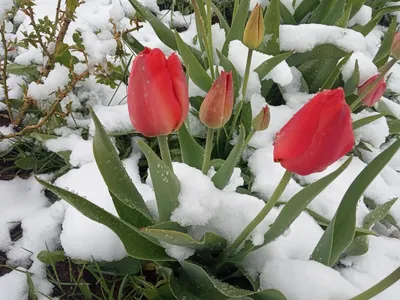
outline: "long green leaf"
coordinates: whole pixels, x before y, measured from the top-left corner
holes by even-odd
[[[233,173],[233,171],[242,152],[242,149],[245,137],[245,128],[241,125],[240,127],[238,140],[237,140],[236,144],[229,155],[225,162],[212,178],[212,181],[217,188],[221,190],[228,184],[231,177]]]
[[[138,144],[146,157],[153,186],[156,198],[159,216],[159,221],[169,221],[171,214],[179,205],[178,197],[181,190],[180,182],[170,167],[162,161],[150,147],[143,141],[138,141]]]
[[[190,134],[187,129],[184,123],[178,131],[179,137],[179,141],[181,152],[183,162],[190,166],[201,170],[204,153],[204,150]]]
[[[296,25],[297,23],[292,14],[284,4],[280,1],[279,5],[279,9],[281,17],[283,21],[283,24]]]
[[[144,50],[144,46],[135,38],[130,34],[128,33],[126,33],[122,35],[123,40],[133,52],[137,54]]]
[[[351,18],[359,11],[366,1],[367,0],[349,0],[347,4],[352,6],[350,17]]]
[[[221,12],[216,5],[212,2],[211,1],[211,5],[212,9],[217,16],[218,17],[220,26],[223,28],[226,34],[230,31],[230,27],[227,22],[225,18],[222,14]]]
[[[373,228],[371,227],[378,222],[382,221],[388,214],[391,208],[398,199],[399,198],[395,198],[381,205],[379,205],[373,210],[368,213],[364,218],[363,223],[363,227],[367,229]]]
[[[308,0],[306,1],[301,1],[303,2],[299,5],[295,11],[293,16],[297,23],[300,23],[307,15],[313,11],[315,7],[317,7],[319,0]]]
[[[382,66],[386,63],[391,51],[391,47],[397,27],[397,18],[393,17],[392,21],[381,43],[381,45],[373,60],[373,61],[379,69]]]
[[[54,193],[74,207],[85,216],[92,220],[102,224],[106,226],[116,233],[124,245],[126,250],[129,255],[138,259],[161,261],[173,261],[173,259],[166,254],[163,248],[151,242],[140,234],[140,230],[89,201],[82,197],[66,190],[51,184],[41,179],[36,177],[36,180],[47,189]]]
[[[337,21],[335,25],[338,27],[345,28],[347,27],[348,21],[349,21],[352,8],[352,7],[350,4],[345,10],[343,14]]]
[[[280,0],[271,0],[266,10],[264,17],[265,35],[269,37],[267,41],[266,49],[266,53],[271,55],[275,55],[279,54],[280,50],[279,41],[279,37],[280,15]]]
[[[298,69],[302,74],[309,87],[310,92],[313,93],[318,92],[320,88],[326,81],[337,64],[337,59],[333,58],[329,58],[327,59],[320,59],[309,61],[299,66]]]
[[[353,53],[349,53],[337,64],[335,68],[325,82],[319,90],[330,89],[332,88],[340,73],[342,69],[342,68],[347,62],[350,58],[352,54]]]
[[[368,164],[360,173],[352,183],[344,195],[335,215],[312,253],[311,258],[328,266],[332,266],[337,260],[343,252],[351,243],[354,237],[356,225],[356,209],[358,201],[366,189],[385,166],[396,153],[400,147],[400,138]]]
[[[286,53],[279,54],[272,57],[262,63],[256,68],[254,70],[259,76],[260,80],[263,80],[272,70],[275,67],[294,53],[292,52],[284,52]]]
[[[389,120],[388,123],[389,129],[389,133],[392,134],[399,134],[400,132],[400,120]]]
[[[309,23],[323,24],[323,21],[325,17],[329,14],[332,7],[336,1],[337,0],[321,0],[317,7],[316,8],[313,12],[308,22]]]
[[[192,248],[198,250],[204,250],[219,251],[223,250],[226,246],[227,242],[224,238],[211,232],[206,232],[203,237],[200,241],[195,240],[189,235],[185,233],[177,231],[160,229],[149,227],[147,228],[141,228],[142,232],[154,238],[172,245],[181,246]]]
[[[322,24],[329,25],[333,25],[343,16],[345,9],[346,0],[336,0],[329,11],[329,12],[325,17],[322,22]]]
[[[274,222],[264,236],[264,241],[263,245],[265,245],[276,239],[278,237],[286,230],[301,213],[313,199],[317,196],[330,184],[340,175],[341,175],[351,162],[353,157],[350,157],[336,170],[328,175],[309,185],[304,188],[291,198],[283,208]],[[260,245],[255,248],[261,247]]]
[[[228,56],[229,43],[234,40],[238,40],[242,41],[245,24],[247,17],[250,0],[242,0],[240,3],[238,11],[233,20],[229,33],[227,34],[225,42],[223,46],[222,53],[224,56]]]
[[[189,290],[201,299],[219,300],[232,299],[236,299],[238,298],[243,299],[266,300],[287,300],[278,290],[271,289],[254,292],[240,289],[220,281],[210,276],[199,266],[193,263],[186,261],[180,262],[184,272],[183,276],[185,276],[189,281]]]
[[[152,221],[149,211],[142,197],[135,186],[132,182],[123,165],[114,146],[95,113],[91,110],[91,114],[95,127],[95,134],[93,140],[93,151],[96,162],[100,172],[106,184],[111,192],[115,197],[114,202],[116,201],[120,202],[121,206],[117,205],[119,211],[126,209],[132,214],[129,220],[124,220],[130,222],[135,222],[131,224],[138,227],[149,225]]]
[[[363,25],[357,25],[352,28],[354,30],[359,32],[365,36],[369,34],[376,26],[381,19],[383,15],[389,13],[394,12],[400,10],[400,6],[392,6],[388,7],[383,7],[382,9],[375,11],[372,18],[367,24]]]
[[[383,114],[377,113],[379,114],[377,114],[370,116],[357,120],[352,123],[353,125],[353,130],[355,130],[359,128],[375,121],[382,117],[386,116]]]
[[[188,71],[190,77],[196,85],[206,92],[208,92],[211,87],[212,83],[212,79],[207,73],[186,44],[182,39],[178,33],[175,33],[176,40],[179,51],[179,53],[181,56]]]
[[[324,44],[315,47],[310,51],[303,53],[296,53],[292,55],[287,59],[287,63],[291,66],[298,66],[306,62],[317,59],[325,59],[334,58],[339,59],[343,57],[349,53],[342,50],[334,45],[330,44]],[[303,3],[307,1],[303,1]]]

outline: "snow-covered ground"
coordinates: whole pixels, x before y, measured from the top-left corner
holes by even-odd
[[[127,255],[117,236],[106,227],[88,219],[62,200],[52,204],[44,195],[42,186],[33,179],[16,178],[10,181],[0,181],[0,250],[8,256],[7,264],[20,268],[0,277],[0,300],[21,300],[29,297],[25,271],[31,272],[36,289],[44,295],[51,295],[52,286],[46,279],[46,266],[36,259],[37,253],[47,248],[51,250],[62,248],[69,257],[89,260],[119,260]],[[340,268],[333,269],[308,259],[324,231],[308,213],[303,212],[287,231],[275,241],[252,253],[244,262],[244,266],[252,276],[260,275],[261,288],[277,288],[290,300],[313,299],[348,299],[378,282],[400,265],[400,240],[391,236],[400,236],[396,228],[387,229],[382,226],[375,228],[382,236],[369,236],[369,251],[363,256],[347,257],[341,261]],[[261,199],[233,192],[243,183],[239,170],[235,172],[229,185],[222,191],[215,188],[210,179],[199,171],[180,163],[174,163],[174,170],[181,182],[180,206],[174,211],[171,219],[191,228],[189,233],[197,239],[206,231],[216,232],[231,242],[260,210],[264,203]],[[255,134],[250,143],[255,150],[247,150],[244,155],[255,178],[251,190],[263,199],[269,199],[285,170],[272,159],[272,143],[275,134],[312,95],[302,92],[299,71],[282,61],[267,77],[281,85],[287,105],[271,108],[271,123],[267,130]],[[365,37],[353,30],[321,25],[282,25],[280,29],[281,51],[305,52],[320,44],[331,43],[344,50],[354,52],[342,71],[344,80],[351,77],[356,59],[360,63],[360,84],[379,72],[371,61],[378,49],[383,28],[378,27]],[[94,160],[91,135],[87,141],[82,138],[79,130],[62,128],[57,131],[59,138],[46,141],[46,147],[53,152],[71,150],[70,164],[76,168],[56,180],[56,184],[75,192],[112,213],[117,213]],[[89,54],[89,63],[98,63],[114,53],[116,45],[112,32],[111,18],[121,30],[129,25],[126,15],[132,14],[133,10],[128,0],[88,0],[78,8],[76,21],[71,25],[65,41],[72,42],[72,35],[75,30],[81,31],[84,43]],[[347,188],[368,162],[388,146],[389,129],[385,118],[381,118],[355,131],[356,142],[361,141],[369,145],[371,151],[362,150],[362,160],[356,157],[343,173],[307,207],[328,219],[332,218]],[[125,101],[126,86],[120,86],[110,106],[107,105],[114,93],[113,88],[97,83],[92,76],[82,84],[76,92],[71,92],[66,103],[72,101],[75,108],[79,108],[82,101],[88,101],[93,107],[108,132],[132,130]],[[364,195],[379,205],[400,196],[400,152],[365,191]],[[30,83],[27,93],[45,105],[59,86],[63,87],[68,81],[68,69],[58,64],[43,84]],[[134,151],[124,162],[129,174],[152,211],[156,213],[155,197],[150,182],[141,183],[137,165],[140,155],[136,142],[132,140]],[[257,114],[265,103],[257,73],[252,70],[269,56],[254,52],[247,95],[251,100],[253,115]],[[282,197],[282,201],[287,201],[301,188],[300,184],[311,183],[333,171],[344,162],[345,157],[322,172],[291,180]],[[168,54],[173,51],[161,42],[148,23],[142,23],[143,28],[132,33],[144,46],[161,48]],[[232,41],[228,56],[239,72],[243,76],[246,61],[244,45],[239,41]],[[195,47],[193,40],[196,30],[193,16],[182,16],[175,11],[174,24],[189,24],[187,31],[180,33],[184,41]],[[262,245],[264,234],[281,209],[275,208],[250,236],[254,244]],[[54,18],[55,0],[37,0],[35,10],[37,19],[47,15],[50,19]],[[43,56],[32,48],[25,52],[21,51],[15,59],[18,64],[43,63]],[[178,259],[186,259],[195,252],[188,248],[166,246],[167,254]],[[395,65],[392,76],[388,79],[388,88],[397,94],[400,90],[400,65]],[[400,282],[373,299],[396,300],[400,292]],[[216,23],[213,27],[214,47],[221,50],[225,37],[223,29]],[[161,16],[167,14],[162,20],[169,25],[168,11],[160,12],[155,0],[140,0],[143,4]],[[365,24],[372,14],[365,6],[352,20],[352,24]],[[24,236],[16,242],[12,242],[8,232],[20,221]],[[94,126],[91,120],[77,117],[69,124],[78,124],[93,134]],[[364,217],[369,211],[361,198],[357,210],[357,225],[361,226]],[[15,95],[20,95],[19,76],[12,76],[7,80]],[[400,118],[400,104],[386,98],[385,102],[394,115]],[[400,202],[396,202],[389,212],[400,225]],[[195,118],[190,118],[191,132],[204,133],[202,126]],[[21,30],[31,31],[30,21],[17,14],[23,24],[16,36],[21,37]],[[190,96],[205,95],[203,91],[190,81]],[[356,120],[375,113],[365,111],[352,117]],[[4,140],[0,145],[0,150],[5,150],[10,144]],[[9,133],[12,128],[0,127],[1,133]],[[292,1],[281,1],[289,7]],[[39,299],[47,299],[39,294]]]

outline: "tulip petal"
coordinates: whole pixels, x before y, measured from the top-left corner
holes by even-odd
[[[174,129],[175,130],[179,129],[185,120],[188,114],[189,108],[189,101],[188,88],[186,78],[180,61],[177,55],[174,52],[167,60],[167,66],[172,84],[173,90],[176,98],[181,108],[181,113],[180,118]]]

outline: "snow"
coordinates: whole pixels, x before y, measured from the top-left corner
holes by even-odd
[[[301,24],[299,25],[280,25],[280,33],[279,38],[281,51],[294,51],[302,53],[312,50],[316,46],[324,44],[332,44],[345,51],[350,52],[361,52],[365,51],[366,45],[366,41],[362,34],[353,30],[338,27],[318,24]]]
[[[344,65],[342,69],[342,75],[345,82],[350,79],[354,71],[356,61],[358,61],[359,71],[360,77],[359,86],[375,75],[379,73],[377,68],[373,62],[364,53],[360,52],[354,52],[351,56],[347,62]]]
[[[289,300],[330,299],[345,300],[357,295],[361,291],[350,284],[347,280],[340,276],[340,273],[319,263],[314,261],[292,260],[271,260],[266,263],[260,279],[262,289],[274,288],[280,290],[285,296]]]
[[[12,9],[14,2],[13,4],[13,0],[1,0],[0,3],[0,22],[4,22],[2,21],[5,20],[7,15],[7,12]]]
[[[13,143],[11,139],[5,139],[1,141],[0,142],[0,153],[6,151],[11,148]],[[12,125],[7,125],[9,126],[0,126],[0,136],[3,135],[8,135],[14,133],[14,130]]]
[[[28,300],[28,294],[27,275],[25,274],[26,270],[22,268],[18,268],[18,269],[11,272],[0,277],[0,291],[2,291],[0,295],[0,300]]]
[[[69,70],[64,66],[56,62],[54,69],[49,72],[48,77],[43,80],[43,84],[38,84],[35,82],[31,82],[28,87],[28,96],[29,96],[37,100],[39,105],[43,108],[49,108],[52,102],[49,98],[54,100],[54,93],[66,87],[69,81]]]
[[[15,63],[22,65],[26,65],[28,66],[32,64],[42,64],[43,62],[43,55],[41,50],[33,47],[34,46],[30,46],[27,50],[21,47],[19,50],[20,54],[15,58]]]
[[[391,74],[388,78],[387,83],[387,89],[394,93],[399,94],[400,94],[400,86],[398,83],[400,80],[400,64],[397,63],[391,68],[390,73]]]
[[[357,13],[349,20],[347,25],[348,27],[352,27],[355,25],[365,25],[371,20],[372,12],[372,8],[366,5],[363,5]]]
[[[389,130],[386,119],[382,117],[370,123],[359,128],[354,131],[355,137],[355,144],[358,144],[359,141],[363,141],[368,143],[375,147],[375,148],[379,148],[386,140],[386,138],[389,134]],[[357,114],[353,115],[353,121],[361,119],[367,117],[371,116],[376,115],[376,113],[372,113],[365,110]]]
[[[134,129],[131,123],[130,118],[128,112],[127,103],[122,105],[112,106],[97,106],[93,107],[94,111],[107,132],[132,132]],[[93,135],[95,131],[94,123],[91,121],[89,129],[91,134]]]

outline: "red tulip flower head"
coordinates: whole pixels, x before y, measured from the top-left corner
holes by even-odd
[[[397,59],[400,59],[400,32],[396,32],[394,36],[394,38],[391,47],[391,51],[392,55]]]
[[[302,175],[308,175],[315,172],[321,172],[352,149],[354,142],[354,136],[352,128],[351,115],[350,109],[345,101],[343,89],[339,88],[332,90],[326,90],[317,94],[294,115],[276,136],[274,143],[274,162],[280,162],[283,167],[289,171]]]
[[[362,100],[363,104],[370,107],[380,100],[384,93],[386,89],[386,83],[384,82],[384,78],[382,78],[379,82]],[[361,95],[374,81],[379,75],[375,75],[369,79],[362,85],[358,88],[358,95]]]
[[[174,53],[167,60],[164,54],[160,49],[150,49],[146,47],[135,59],[133,63],[129,79],[127,99],[130,118],[134,128],[144,135],[149,137],[167,135],[180,128],[187,116],[189,107],[188,89],[185,75],[178,56]]]
[[[232,72],[226,73],[228,72],[223,71],[219,77],[215,80],[211,88],[204,99],[200,108],[199,117],[202,123],[208,127],[214,129],[220,128],[226,124],[232,114],[233,104],[234,98],[233,83]]]

